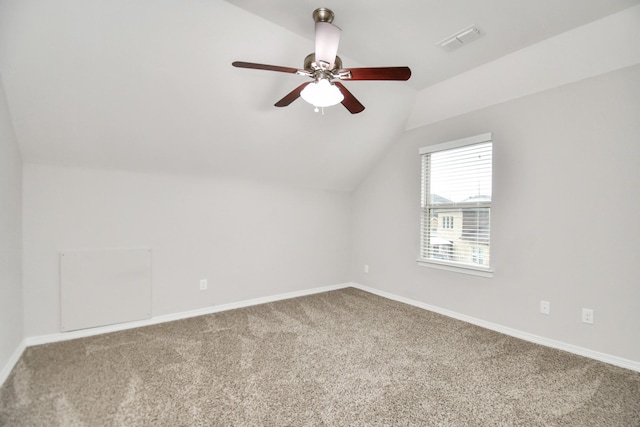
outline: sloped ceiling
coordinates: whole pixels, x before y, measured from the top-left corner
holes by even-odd
[[[266,181],[306,187],[351,191],[391,143],[403,132],[417,93],[429,86],[537,42],[636,4],[639,0],[495,0],[482,3],[474,0],[377,2],[328,0],[321,4],[305,0],[136,0],[0,0],[0,71],[24,162],[129,170],[195,174]],[[341,106],[328,108],[322,116],[300,99],[284,109],[272,105],[304,80],[302,76],[233,68],[230,62],[237,60],[300,67],[305,56],[313,51],[313,23],[310,12],[319,6],[332,8],[336,15],[334,23],[343,29],[339,53],[346,67],[408,65],[414,71],[410,82],[346,82],[350,90],[367,108],[362,114],[352,115]],[[480,28],[484,37],[457,51],[446,53],[435,45],[439,40],[474,23]]]

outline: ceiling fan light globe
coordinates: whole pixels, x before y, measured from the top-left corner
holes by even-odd
[[[301,91],[300,96],[308,103],[317,107],[327,107],[335,105],[341,102],[344,98],[344,96],[339,89],[339,88],[332,84],[326,79],[319,80],[319,81],[309,84]]]

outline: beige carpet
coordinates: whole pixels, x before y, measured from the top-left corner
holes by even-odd
[[[179,426],[217,425],[312,426],[320,425],[521,426],[640,426],[640,373],[635,372],[529,343],[352,288],[94,337],[28,348],[0,391],[0,426],[142,426],[146,425]]]

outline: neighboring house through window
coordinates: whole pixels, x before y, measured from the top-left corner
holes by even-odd
[[[488,133],[472,137],[421,148],[420,153],[422,157],[422,199],[421,242],[418,262],[456,269],[490,272],[490,218],[492,194],[492,135]]]

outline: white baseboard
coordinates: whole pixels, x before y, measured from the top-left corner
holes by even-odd
[[[517,330],[445,309],[400,296],[356,283],[352,283],[351,286],[382,297],[414,306],[466,322],[507,335],[538,344],[586,357],[620,367],[640,372],[640,362],[630,360],[584,348]]]
[[[31,346],[69,340],[162,323],[251,306],[304,296],[345,288],[352,287],[386,298],[414,306],[521,339],[549,347],[558,349],[628,369],[640,372],[640,362],[634,361],[587,349],[524,332],[424,303],[356,283],[344,283],[258,298],[183,312],[153,317],[145,320],[75,331],[30,337],[25,338],[16,349],[0,373],[0,386],[5,381],[26,348]]]
[[[130,329],[147,326],[204,315],[251,306],[299,297],[324,292],[350,287],[352,283],[345,283],[280,294],[214,306],[183,312],[157,316],[143,320],[86,329],[60,333],[30,337],[25,338],[26,346],[32,346],[81,338]]]
[[[4,383],[15,366],[22,355],[27,346],[26,344],[26,340],[23,339],[0,372],[0,386]]]

